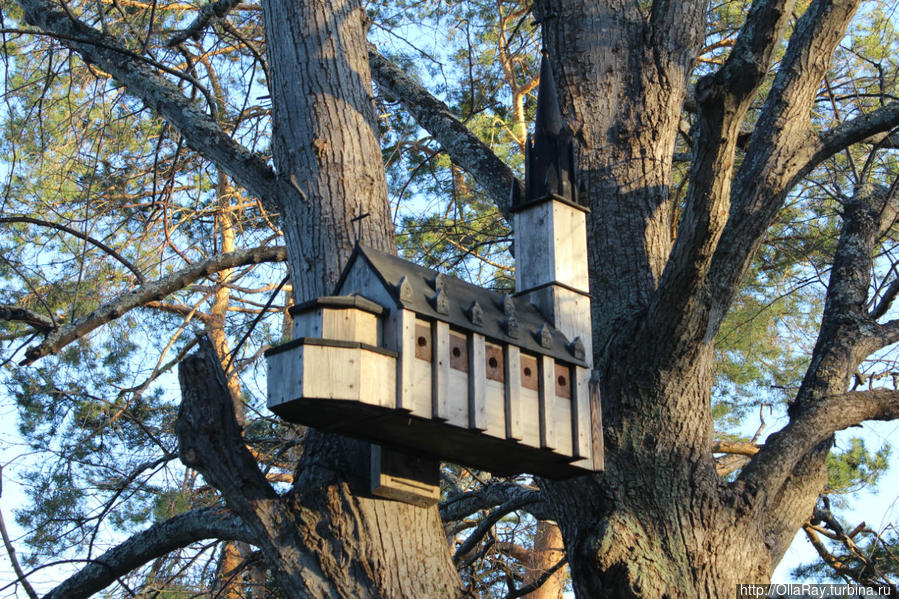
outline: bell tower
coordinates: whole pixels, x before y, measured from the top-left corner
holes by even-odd
[[[586,233],[586,215],[590,210],[579,201],[583,190],[578,185],[572,132],[563,121],[549,58],[543,51],[534,134],[528,136],[525,152],[526,179],[523,198],[517,185],[512,188],[511,209],[513,214],[514,248],[516,263],[516,295],[525,297],[540,310],[547,319],[573,342],[579,338],[588,363],[592,364],[592,343]]]

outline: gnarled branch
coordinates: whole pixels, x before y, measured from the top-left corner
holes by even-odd
[[[214,256],[208,259],[132,290],[107,302],[92,312],[70,323],[53,330],[42,342],[28,349],[23,364],[29,364],[42,357],[57,352],[66,345],[105,324],[122,316],[132,309],[143,306],[152,301],[161,299],[201,278],[222,270],[243,265],[267,262],[278,262],[286,260],[286,249],[282,246],[274,246],[242,250]]]
[[[709,271],[709,319],[706,327],[698,333],[710,338],[717,331],[737,288],[759,247],[763,236],[782,207],[787,194],[804,167],[808,165],[814,151],[806,142],[811,133],[810,109],[818,88],[830,63],[829,59],[844,33],[860,0],[815,0],[800,18],[796,25],[746,152],[746,157],[737,174],[732,187],[731,200],[733,205],[728,222],[721,236],[727,243],[718,244]],[[811,55],[828,59],[811,60]]]
[[[43,332],[51,330],[56,326],[53,320],[49,317],[35,312],[29,309],[18,306],[6,304],[0,304],[0,320],[15,321],[27,324],[37,330]]]
[[[495,153],[452,114],[446,104],[431,95],[428,91],[380,54],[371,44],[369,50],[369,62],[373,77],[379,87],[402,103],[420,125],[434,137],[448,153],[453,162],[468,172],[490,195],[502,213],[508,215],[512,185],[521,185],[509,167]]]
[[[167,46],[172,47],[176,46],[191,38],[198,39],[210,22],[215,18],[221,19],[225,17],[229,11],[239,4],[241,0],[218,0],[205,5],[199,10],[197,15],[193,22],[187,27],[171,37],[166,43]]]
[[[513,500],[519,502],[521,507],[533,515],[539,520],[546,520],[551,518],[543,504],[543,495],[539,490],[525,488],[513,483],[494,482],[478,490],[453,497],[440,504],[440,518],[445,522],[449,522],[461,520],[481,510],[491,508]]]
[[[44,599],[75,599],[86,598],[100,591],[120,577],[145,564],[172,551],[205,539],[240,540],[251,544],[256,542],[255,537],[241,519],[230,510],[222,507],[208,507],[192,510],[151,526],[146,530],[134,535],[127,540],[94,559],[86,566],[45,595]]]
[[[260,548],[276,579],[287,597],[320,597],[319,591],[329,585],[321,570],[321,563],[304,545],[304,535],[308,533],[300,511],[295,510],[279,497],[258,467],[257,462],[247,448],[242,429],[238,422],[225,374],[209,339],[202,338],[198,350],[179,363],[179,378],[183,400],[174,426],[179,442],[179,452],[182,462],[200,472],[209,483],[222,493],[226,503],[239,514],[253,534],[254,544]]]
[[[696,319],[690,307],[699,304],[699,299],[704,293],[707,273],[729,214],[732,174],[741,124],[766,74],[774,52],[781,40],[794,4],[793,0],[755,0],[752,5],[745,24],[727,60],[720,70],[700,80],[696,87],[696,99],[699,108],[689,188],[684,215],[670,258],[667,263],[656,295],[651,303],[646,330],[662,342],[663,348],[668,340],[676,346],[664,350],[668,356],[678,345],[692,346],[697,335],[705,334],[702,319]]]
[[[794,466],[812,449],[838,431],[861,423],[867,420],[891,420],[899,418],[899,391],[881,389],[860,392],[856,391],[828,397],[811,405],[806,406],[782,429],[768,438],[765,444],[740,475],[740,479],[753,483],[759,488],[778,489],[790,474]]]

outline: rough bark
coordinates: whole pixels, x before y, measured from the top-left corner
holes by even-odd
[[[343,0],[332,2],[312,0],[306,2],[266,1],[264,9],[273,111],[273,132],[272,147],[277,171],[290,179],[301,192],[301,200],[282,201],[282,228],[288,243],[289,265],[297,303],[330,293],[360,231],[358,241],[395,253],[394,231],[388,207],[386,181],[376,134],[377,126],[372,96],[367,43],[364,37],[364,13],[358,2]],[[352,219],[363,213],[370,216],[353,224]]]
[[[294,489],[280,497],[266,480],[244,442],[223,371],[210,342],[204,341],[199,350],[178,365],[183,397],[176,426],[182,462],[201,472],[206,480],[221,492],[227,504],[241,517],[252,534],[253,544],[259,547],[283,595],[290,598],[375,597],[459,597],[458,580],[447,553],[437,508],[423,509],[389,501],[364,498],[357,487],[354,495],[344,473],[358,471],[362,444],[321,435],[309,435],[313,443],[305,445],[303,453],[320,456],[312,463],[304,458],[295,477]]]
[[[288,242],[288,259],[294,298],[297,303],[331,292],[356,240],[389,252],[396,249],[373,107],[367,43],[364,37],[364,13],[358,1],[276,0],[263,4],[274,115],[273,148],[276,169],[301,191],[299,199],[281,203],[282,229]],[[356,597],[452,597],[461,594],[459,579],[450,560],[438,511],[364,496],[354,473],[367,472],[367,444],[310,431],[306,436],[290,502],[291,513],[302,513],[309,531],[316,531],[315,557],[328,581],[319,583],[332,594]],[[354,223],[353,218],[365,214],[369,216]]]
[[[545,494],[565,537],[575,587],[579,596],[640,597],[716,597],[729,595],[738,581],[767,579],[822,487],[822,466],[832,432],[878,413],[890,418],[895,408],[893,397],[871,402],[834,399],[823,412],[809,406],[805,421],[794,412],[795,424],[754,456],[746,472],[763,466],[770,451],[782,478],[766,477],[764,484],[742,478],[733,486],[721,486],[712,458],[710,401],[712,341],[726,309],[767,228],[800,171],[819,158],[817,147],[841,134],[811,135],[810,104],[857,2],[814,1],[797,24],[763,114],[752,135],[740,172],[732,173],[743,116],[769,66],[791,10],[791,2],[756,1],[729,61],[698,86],[699,124],[689,198],[673,250],[670,235],[670,154],[679,114],[666,108],[683,102],[696,35],[690,24],[701,17],[683,3],[657,2],[646,19],[622,6],[538,3],[554,56],[568,118],[580,142],[581,164],[588,177],[591,203],[591,287],[603,404],[606,471],[593,479],[545,484]],[[870,338],[856,330],[853,357],[818,373],[813,359],[812,377],[825,376],[827,383],[817,397],[842,396],[851,367],[871,351],[876,329],[869,327]],[[848,342],[845,328],[822,341],[835,360]],[[777,448],[777,439],[789,438],[799,445]],[[857,260],[849,268],[856,273],[871,265]],[[889,117],[889,107],[863,122]],[[596,90],[577,85],[584,80],[597,81]]]
[[[538,0],[534,6],[535,17],[542,23],[562,101],[564,115],[578,142],[580,170],[589,190],[591,210],[588,226],[591,271],[590,286],[594,301],[594,348],[604,348],[612,323],[644,309],[660,277],[672,244],[672,209],[668,200],[674,146],[693,59],[702,40],[705,3],[656,2],[648,19],[637,3],[625,1],[594,2],[585,0],[561,3]]]
[[[561,483],[543,482],[542,492],[498,485],[447,503],[440,512],[448,519],[495,506],[494,516],[514,506],[560,523],[576,591],[579,597],[721,597],[731,595],[737,582],[765,580],[809,512],[823,482],[823,466],[833,432],[866,419],[899,416],[899,394],[882,392],[850,393],[845,386],[858,364],[872,352],[899,339],[899,322],[876,323],[886,310],[867,311],[868,275],[886,211],[878,194],[859,193],[846,207],[818,342],[786,427],[755,452],[735,483],[724,485],[716,472],[711,434],[712,341],[744,275],[791,187],[817,163],[849,144],[886,133],[899,122],[896,102],[820,135],[811,128],[810,109],[833,52],[856,8],[858,0],[814,0],[796,24],[758,120],[745,146],[744,116],[770,65],[793,5],[792,1],[755,0],[734,50],[721,69],[698,85],[695,101],[699,123],[687,209],[678,223],[671,200],[673,150],[693,61],[701,42],[706,3],[572,0],[564,3],[536,0],[533,11],[543,27],[567,119],[579,143],[579,163],[589,189],[590,264],[597,368],[602,394],[606,472]],[[226,137],[217,125],[147,64],[43,0],[20,0],[27,18],[115,76],[181,131],[185,139],[242,185],[281,209],[295,301],[328,294],[356,239],[378,248],[395,250],[372,105],[369,61],[384,83],[455,157],[482,150],[445,108],[369,54],[363,33],[364,16],[357,0],[270,0],[264,4],[274,115],[273,153],[278,176]],[[437,509],[422,509],[365,497],[352,473],[365,469],[365,445],[310,431],[289,493],[278,497],[247,451],[220,365],[208,348],[181,364],[184,401],[178,425],[183,462],[200,470],[242,520],[287,597],[460,596]],[[162,292],[152,283],[80,320],[55,330],[28,357],[36,359]],[[511,173],[488,152],[466,166],[502,206]],[[36,315],[6,310],[9,315],[45,325]],[[192,270],[170,284],[208,273]],[[737,170],[736,151],[746,148]],[[368,213],[358,226],[351,219]]]

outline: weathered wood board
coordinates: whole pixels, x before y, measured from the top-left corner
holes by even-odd
[[[516,369],[519,424],[524,443],[508,436],[512,419],[507,417],[510,399],[506,398],[503,383],[487,378],[486,344],[480,354],[484,359],[479,368],[469,357],[478,351],[469,346],[468,372],[449,367],[447,406],[472,406],[467,396],[471,389],[470,370],[479,370],[484,390],[486,423],[493,435],[471,428],[471,419],[459,412],[456,422],[431,418],[430,401],[434,378],[442,369],[433,367],[434,355],[433,346],[426,361],[424,352],[413,358],[418,368],[427,368],[431,380],[414,382],[416,389],[425,389],[428,403],[412,398],[413,405],[427,405],[427,416],[397,408],[397,353],[356,343],[311,339],[301,339],[269,350],[269,408],[286,420],[344,434],[422,456],[456,462],[500,474],[527,472],[551,478],[565,478],[585,473],[583,469],[570,466],[576,457],[572,455],[571,440],[576,431],[571,412],[571,400],[557,397],[555,391],[556,368],[552,358],[523,356],[523,361],[538,370],[538,387],[548,392],[548,402],[538,400],[539,391],[525,388],[523,368]],[[398,477],[377,480],[387,494],[415,491]],[[547,447],[546,432],[562,450]],[[541,418],[539,407],[541,403],[553,411]],[[453,384],[453,373],[465,381]],[[522,356],[516,356],[508,360],[514,365]],[[503,378],[511,375],[503,364]],[[550,427],[544,430],[539,427],[540,420]],[[504,358],[517,352],[504,350]],[[454,398],[453,390],[463,394]]]

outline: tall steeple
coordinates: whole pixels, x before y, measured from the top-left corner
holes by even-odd
[[[585,355],[588,362],[592,360],[592,342],[586,236],[586,215],[589,211],[581,202],[585,195],[579,193],[573,134],[563,119],[549,58],[545,50],[542,59],[537,109],[534,133],[528,137],[525,150],[526,179],[523,194],[515,184],[511,192],[516,266],[516,295],[525,296],[561,331],[571,340],[579,340],[578,347]]]
[[[573,136],[570,129],[563,120],[549,57],[544,49],[542,56],[541,69],[534,134],[527,137],[525,152],[525,162],[526,178],[523,198],[517,185],[512,187],[512,212],[517,211],[531,204],[550,199],[556,199],[564,202],[579,203]]]

